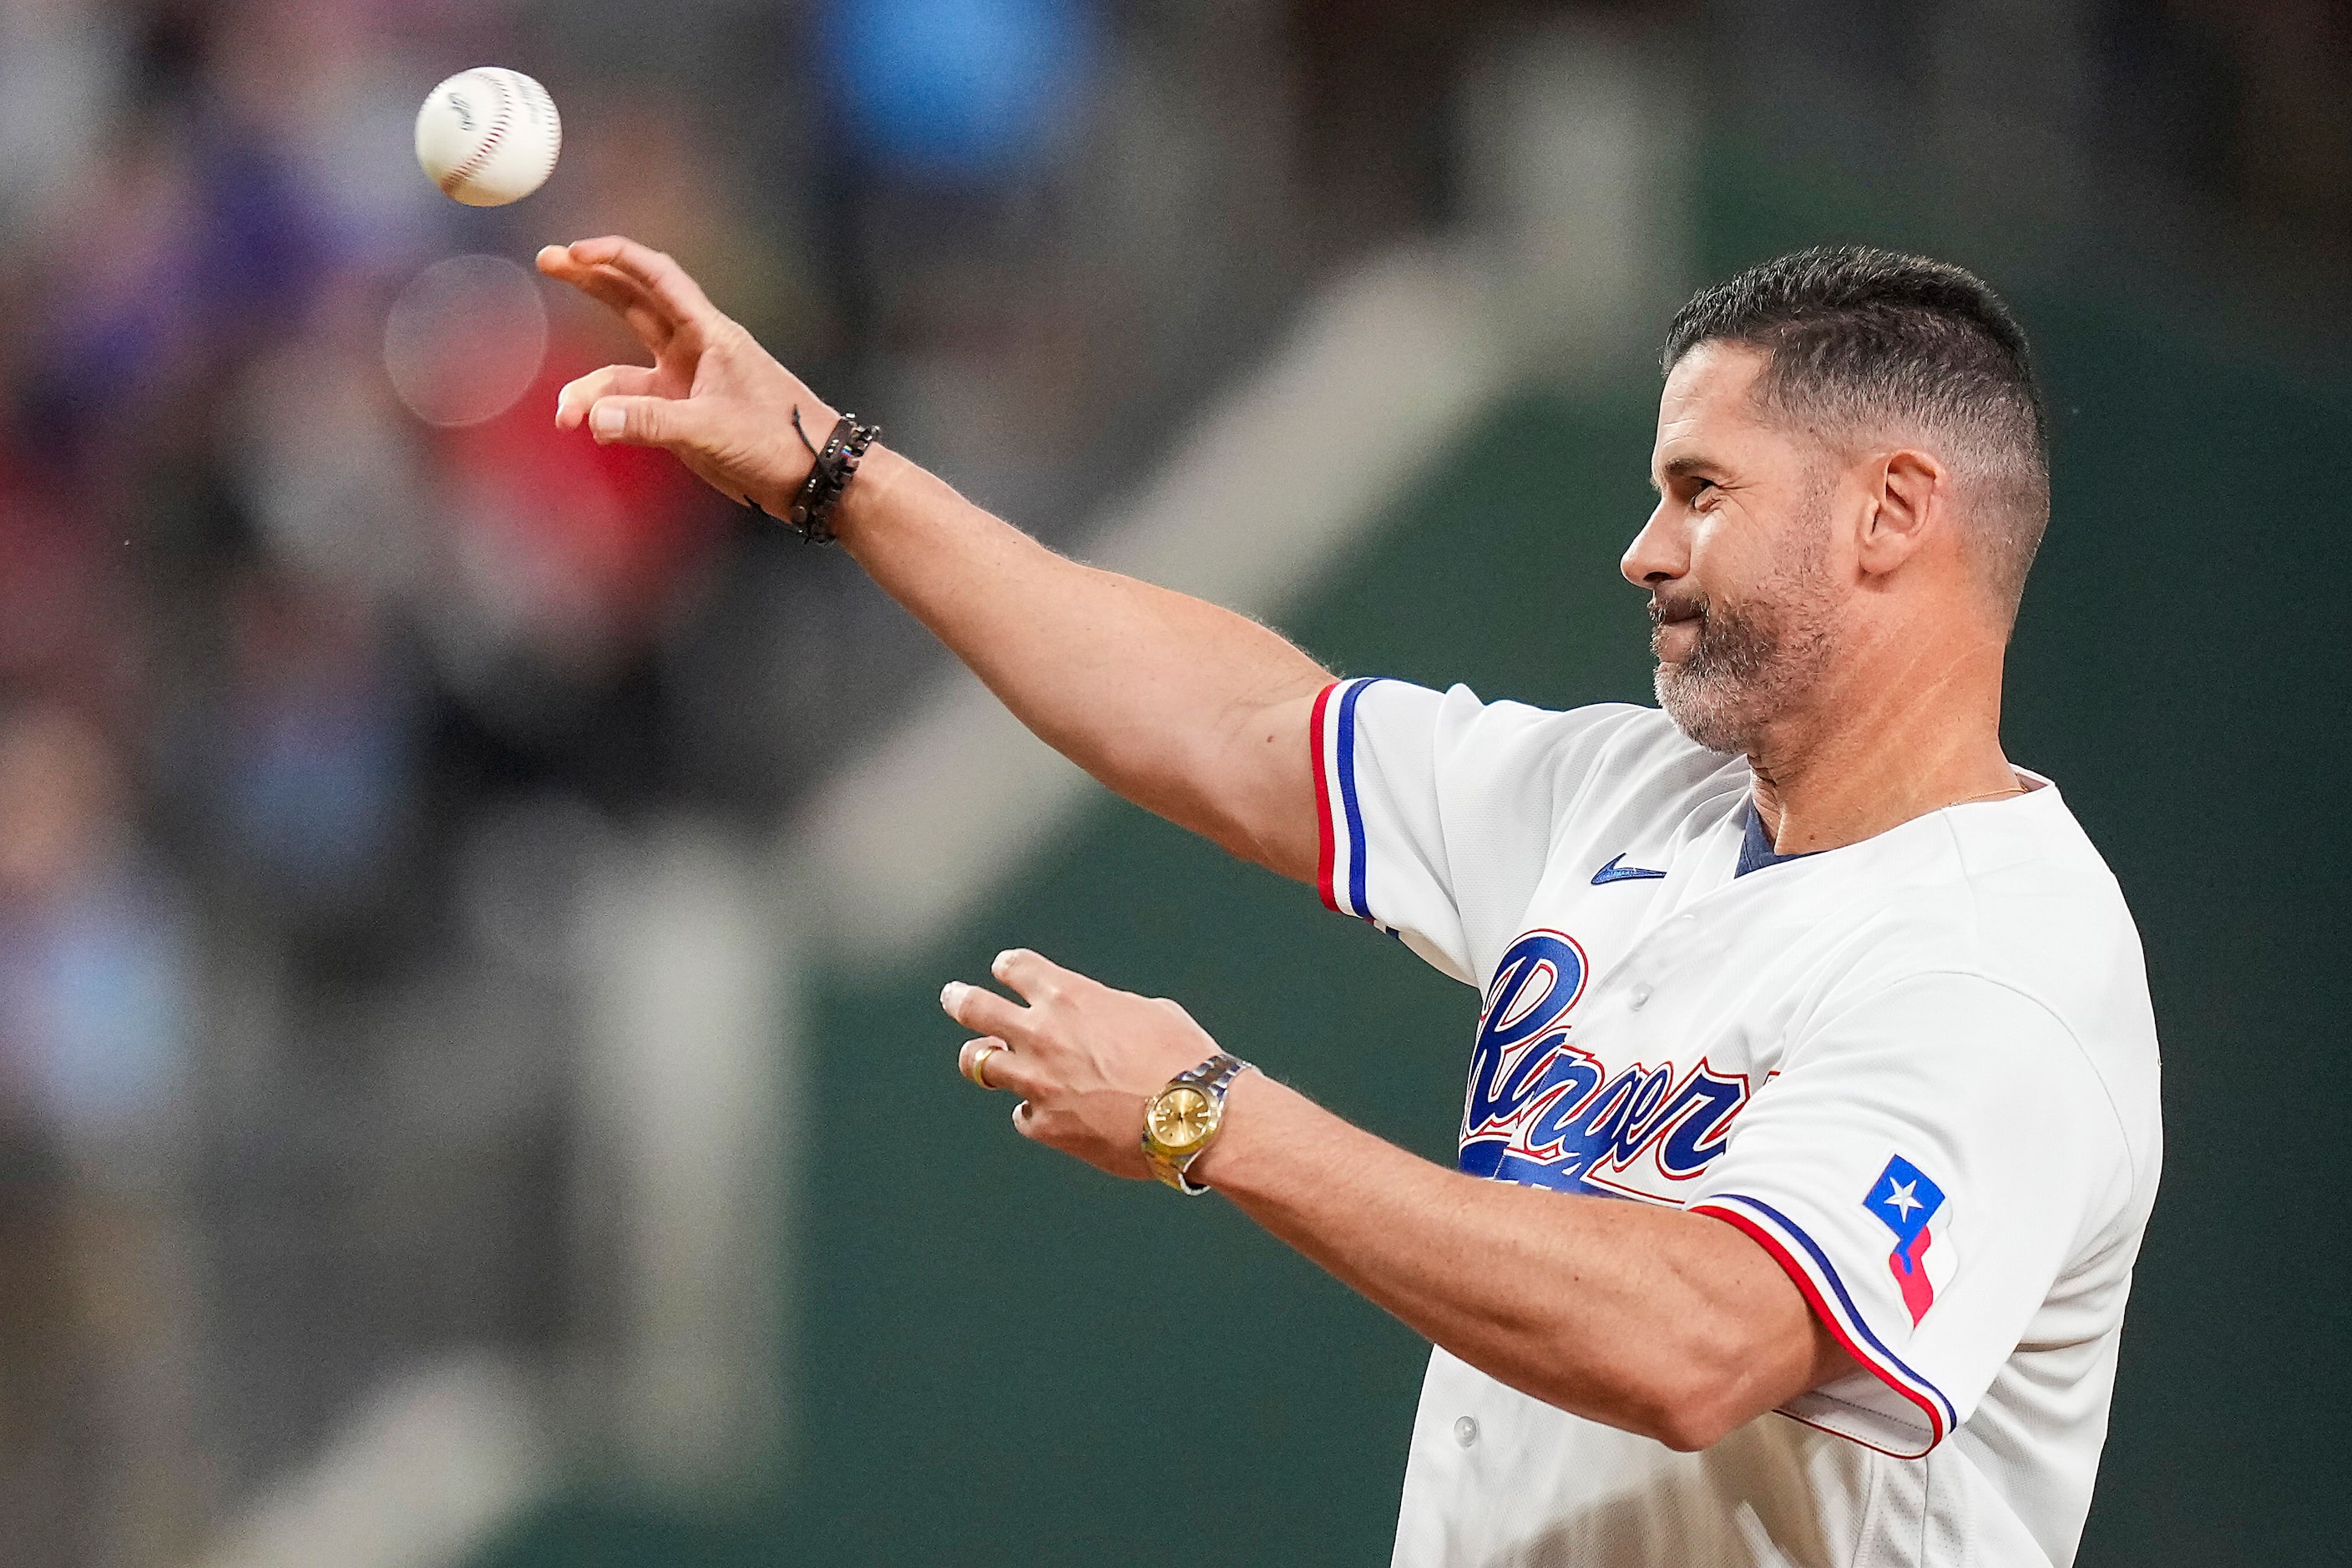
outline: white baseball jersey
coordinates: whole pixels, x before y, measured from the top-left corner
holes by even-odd
[[[1329,688],[1315,709],[1326,903],[1371,921],[1483,994],[1459,1144],[1463,1170],[1498,1180],[1684,1207],[1739,1227],[1775,1258],[1861,1369],[1692,1455],[1561,1412],[1433,1351],[1412,1439],[1394,1561],[1401,1568],[2058,1565],[2074,1559],[2104,1440],[2124,1306],[2160,1161],[2158,1053],[2138,939],[2116,882],[2054,788],[1936,811],[1861,843],[1810,856],[1775,857],[1755,820],[1747,763],[1693,745],[1656,710],[1611,704],[1557,713],[1382,679]]]

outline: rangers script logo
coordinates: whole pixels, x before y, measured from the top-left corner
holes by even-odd
[[[1485,1004],[1471,1061],[1458,1162],[1465,1173],[1562,1190],[1653,1198],[1666,1196],[1656,1178],[1674,1184],[1695,1178],[1726,1145],[1729,1124],[1749,1095],[1747,1075],[1717,1073],[1704,1060],[1683,1075],[1672,1061],[1612,1068],[1572,1042],[1570,1016],[1584,992],[1591,966],[1581,947],[1566,933],[1539,930],[1520,936],[1498,964]]]

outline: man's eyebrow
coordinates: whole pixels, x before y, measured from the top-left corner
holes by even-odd
[[[1664,482],[1684,478],[1720,473],[1718,464],[1709,458],[1695,455],[1685,455],[1671,459],[1663,465],[1652,478],[1653,489],[1663,490]]]

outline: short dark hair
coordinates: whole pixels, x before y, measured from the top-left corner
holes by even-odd
[[[1766,407],[1832,440],[1870,427],[1910,426],[1944,438],[1960,482],[1975,492],[1970,508],[1984,565],[2012,612],[2046,526],[2049,510],[2046,420],[2025,333],[1987,283],[1958,266],[1871,247],[1811,247],[1762,263],[1696,293],[1670,323],[1662,364],[1668,373],[1690,350],[1713,341],[1742,344],[1762,352],[1769,362],[1756,391]]]

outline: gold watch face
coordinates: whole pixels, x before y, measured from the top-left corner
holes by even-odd
[[[1163,1089],[1146,1105],[1147,1126],[1154,1143],[1170,1155],[1181,1156],[1204,1142],[1214,1130],[1218,1120],[1217,1109],[1209,1097],[1197,1088],[1186,1085]]]

